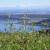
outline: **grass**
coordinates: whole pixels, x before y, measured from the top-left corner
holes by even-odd
[[[50,50],[50,35],[48,34],[49,35],[43,34],[44,33],[39,34],[35,32],[34,33],[30,32],[31,33],[26,33],[22,32],[24,33],[18,32],[14,33],[0,33],[0,50]]]

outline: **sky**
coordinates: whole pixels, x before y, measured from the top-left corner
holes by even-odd
[[[0,8],[23,8],[21,9],[28,8],[33,8],[46,7],[50,7],[50,0],[0,0]]]

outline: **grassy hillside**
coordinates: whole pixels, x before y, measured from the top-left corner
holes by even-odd
[[[28,33],[22,32],[24,33],[19,32],[9,33],[0,33],[0,50],[50,50],[50,34],[45,35],[47,34],[43,33],[38,34],[40,33],[38,32],[32,32],[32,31]]]

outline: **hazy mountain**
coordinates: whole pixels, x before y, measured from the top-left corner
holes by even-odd
[[[11,13],[23,13],[27,12],[27,13],[40,14],[50,14],[50,7],[44,7],[42,8],[27,8],[23,9],[13,8],[0,8],[0,14],[6,14],[10,12]]]

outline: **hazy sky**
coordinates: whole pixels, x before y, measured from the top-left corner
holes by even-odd
[[[1,7],[6,7],[11,8],[11,7],[15,8],[13,7],[22,8],[28,8],[29,6],[29,8],[33,7],[31,8],[36,7],[34,8],[39,7],[45,7],[50,6],[50,0],[0,0],[0,7],[3,8]]]

